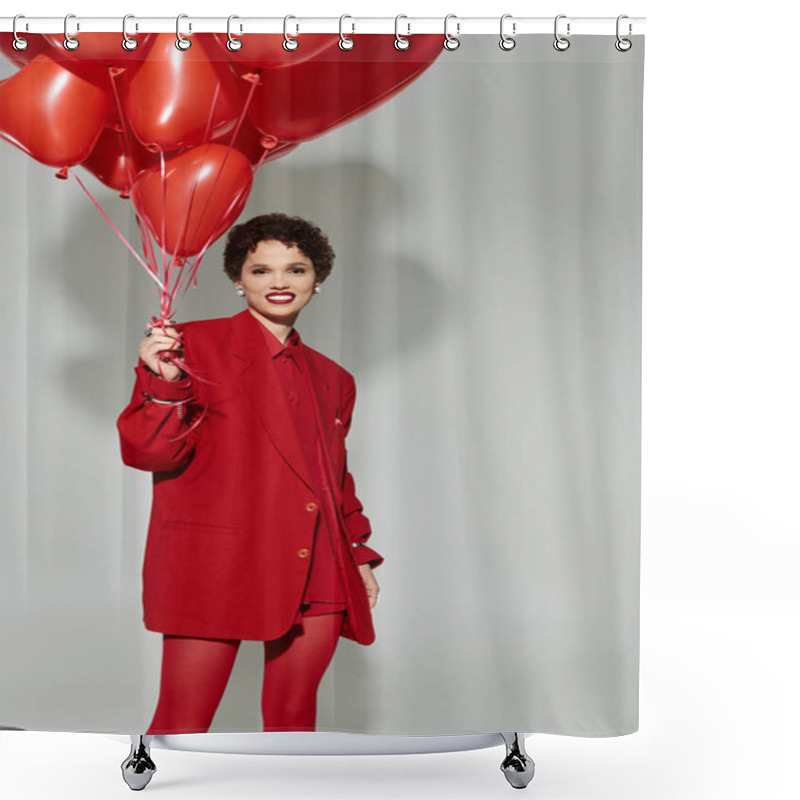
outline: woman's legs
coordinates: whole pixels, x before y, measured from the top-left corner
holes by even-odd
[[[264,642],[265,659],[262,694],[262,715],[264,723],[263,731],[314,731],[316,723],[316,707],[318,686],[333,656],[341,631],[344,612],[304,617],[301,630],[297,625],[280,639]]]
[[[164,634],[159,701],[147,734],[204,733],[208,730],[225,689],[239,648],[240,640],[194,638]]]

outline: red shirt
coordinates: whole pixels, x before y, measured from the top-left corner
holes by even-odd
[[[308,580],[295,623],[299,623],[302,617],[347,610],[346,598],[340,577],[331,535],[337,531],[338,520],[331,508],[332,502],[331,492],[322,463],[321,447],[311,393],[314,389],[308,371],[304,369],[301,351],[303,345],[296,329],[290,332],[285,345],[264,325],[260,324],[268,350],[284,390],[303,451],[316,482],[317,494],[321,501]]]

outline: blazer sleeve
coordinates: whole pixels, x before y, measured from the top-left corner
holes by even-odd
[[[194,409],[191,377],[175,381],[166,381],[149,369],[140,358],[135,370],[136,378],[131,399],[117,420],[123,462],[128,466],[147,471],[172,471],[187,464],[193,455],[195,435],[191,429]]]
[[[346,452],[345,454],[345,473],[342,497],[343,512],[347,535],[353,551],[354,560],[357,565],[369,563],[373,568],[379,566],[384,560],[380,554],[365,544],[371,535],[371,528],[369,520],[363,513],[363,507],[355,492],[355,485],[354,480],[346,465]],[[342,403],[342,420],[345,437],[349,431],[351,424],[356,392],[355,382],[350,374],[346,373]]]

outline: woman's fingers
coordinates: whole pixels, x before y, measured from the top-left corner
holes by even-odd
[[[139,352],[142,359],[153,372],[168,380],[178,380],[183,373],[178,366],[172,363],[173,354],[177,356],[182,356],[180,337],[175,328],[169,327],[163,328],[148,322],[146,328],[148,332],[140,343]]]
[[[158,326],[154,326],[151,324],[147,324],[147,329],[149,333],[145,335],[145,340],[151,341],[157,339],[168,339],[179,340],[180,337],[176,329],[170,327],[162,328]]]
[[[143,340],[145,349],[154,352],[165,350],[176,350],[180,349],[180,340],[164,336],[158,336],[154,335]]]
[[[376,604],[380,588],[375,578],[371,568],[367,563],[363,565],[360,565],[360,569],[369,601],[370,608],[373,608]]]

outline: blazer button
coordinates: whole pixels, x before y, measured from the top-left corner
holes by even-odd
[[[310,512],[313,512],[317,510],[317,504],[313,502],[309,502],[306,506],[306,510]]]
[[[310,553],[309,549],[305,548],[301,548],[303,549],[298,550],[297,554],[299,558],[306,558],[308,557]]]

